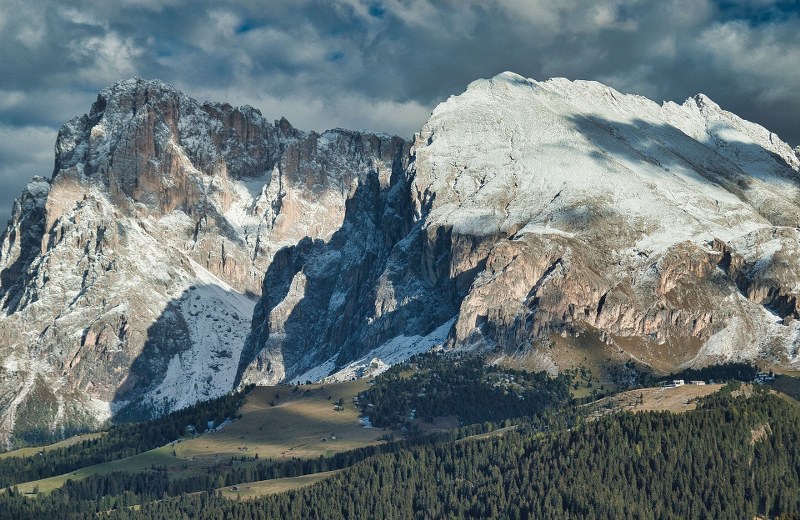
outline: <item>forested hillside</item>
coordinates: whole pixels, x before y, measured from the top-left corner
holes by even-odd
[[[563,375],[551,378],[544,372],[535,373],[487,365],[482,359],[472,356],[447,356],[428,354],[414,357],[407,363],[394,366],[375,380],[369,390],[357,396],[361,410],[375,426],[409,429],[413,431],[416,426],[414,419],[430,422],[436,417],[455,416],[463,424],[481,423],[485,421],[498,422],[508,418],[537,415],[549,409],[562,407],[571,401],[569,389],[570,377]]]
[[[198,495],[149,504],[140,511],[119,510],[111,518],[145,519],[173,517],[262,519],[275,518],[352,518],[371,510],[375,518],[687,518],[752,518],[759,514],[771,517],[800,510],[800,461],[797,405],[768,394],[748,398],[724,396],[712,399],[699,410],[682,415],[667,413],[620,414],[551,435],[521,430],[479,440],[428,445],[376,456],[311,488],[254,501],[234,502],[212,495]]]
[[[10,486],[0,497],[0,518],[36,519],[47,518],[84,519],[99,517],[120,519],[203,518],[259,519],[308,518],[330,519],[363,517],[366,511],[373,518],[716,518],[753,518],[759,515],[771,518],[800,511],[800,409],[797,402],[770,394],[764,386],[745,387],[735,381],[701,402],[696,410],[682,414],[665,412],[619,413],[593,420],[584,413],[585,407],[567,403],[564,392],[570,380],[488,367],[473,358],[450,359],[424,355],[381,376],[357,400],[373,416],[410,433],[405,439],[314,459],[221,461],[205,474],[174,475],[164,467],[155,466],[144,472],[116,472],[69,482],[48,494],[29,496]],[[340,470],[311,487],[255,499],[232,500],[218,491],[224,486],[333,471]],[[422,436],[409,426],[441,415],[452,415],[475,425]],[[223,411],[239,396],[231,396],[205,411]],[[500,412],[516,419],[490,423]],[[409,409],[417,410],[421,416],[409,421]],[[201,411],[195,409],[180,420],[189,419]],[[443,397],[436,407],[431,403],[437,395]],[[474,408],[463,406],[474,398]],[[388,414],[392,402],[396,413]]]

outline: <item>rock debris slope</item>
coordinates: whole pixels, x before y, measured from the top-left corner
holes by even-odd
[[[703,95],[662,105],[591,82],[554,79],[542,83],[506,73],[472,83],[465,92],[439,105],[411,144],[399,138],[337,130],[321,134],[298,132],[284,120],[269,125],[255,109],[196,102],[161,83],[130,79],[102,92],[89,114],[64,125],[57,143],[53,180],[35,178],[18,200],[0,250],[0,361],[0,404],[6,441],[32,431],[51,435],[86,426],[115,412],[121,418],[158,413],[224,392],[240,383],[340,379],[369,374],[432,346],[507,353],[551,372],[580,362],[588,354],[616,362],[633,359],[659,371],[729,359],[759,359],[799,367],[800,221],[800,156],[774,134],[725,111]]]

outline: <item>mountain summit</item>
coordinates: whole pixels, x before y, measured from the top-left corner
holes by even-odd
[[[149,416],[225,393],[235,385],[241,353],[264,274],[277,251],[306,237],[325,240],[342,226],[346,202],[361,181],[369,177],[383,183],[404,169],[409,147],[403,139],[336,130],[321,135],[297,131],[284,119],[269,124],[255,108],[194,101],[163,82],[134,78],[101,91],[88,114],[65,123],[58,135],[53,179],[34,178],[17,202],[0,246],[0,371],[0,410],[2,435],[30,441],[90,427],[113,414],[125,419]]]
[[[624,95],[599,83],[558,79],[538,83],[507,72],[492,79],[476,81],[462,94],[440,105],[415,141],[415,192],[433,200],[425,218],[428,229],[446,228],[487,248],[471,247],[462,270],[482,266],[460,307],[452,342],[488,342],[512,349],[534,336],[548,343],[547,334],[596,336],[609,349],[665,370],[709,360],[775,356],[785,362],[797,363],[798,226],[800,222],[800,162],[789,146],[767,130],[723,110],[702,94],[679,105],[670,102],[660,105],[639,96]]]
[[[318,134],[297,131],[284,119],[269,124],[254,108],[197,102],[161,82],[132,79],[103,90],[88,114],[64,124],[56,144],[56,166],[52,179],[35,178],[19,198],[0,246],[0,431],[7,442],[29,441],[87,428],[113,415],[121,419],[154,415],[226,392],[241,382],[268,383],[364,375],[434,346],[477,349],[553,372],[579,364],[588,354],[610,366],[631,360],[660,371],[724,360],[760,359],[787,366],[799,367],[800,221],[800,157],[773,133],[725,111],[704,95],[663,105],[592,82],[552,79],[543,83],[506,73],[470,84],[465,92],[440,104],[411,143],[400,138],[338,130]]]

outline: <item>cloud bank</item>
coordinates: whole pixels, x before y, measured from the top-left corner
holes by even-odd
[[[99,89],[134,75],[165,80],[194,97],[256,106],[269,118],[287,117],[295,126],[306,130],[339,127],[389,132],[408,137],[422,126],[433,107],[449,95],[461,92],[471,80],[509,70],[538,79],[561,76],[573,79],[592,79],[657,100],[682,100],[701,91],[729,110],[765,126],[793,145],[800,145],[800,66],[800,8],[795,0],[601,0],[597,2],[525,0],[302,0],[270,2],[263,7],[248,1],[224,3],[201,0],[108,0],[28,3],[12,0],[0,6],[0,59],[5,71],[0,77],[0,224],[8,218],[11,201],[33,174],[50,176],[53,166],[52,148],[58,128],[66,120],[87,111]]]

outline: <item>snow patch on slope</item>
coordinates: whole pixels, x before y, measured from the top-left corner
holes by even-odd
[[[774,201],[798,192],[796,180],[785,177],[786,165],[797,171],[800,165],[789,147],[761,127],[742,120],[708,103],[698,110],[698,101],[661,105],[640,96],[626,95],[596,82],[555,79],[539,82],[506,72],[491,79],[472,82],[465,93],[438,106],[416,140],[417,171],[430,172],[416,179],[418,193],[436,193],[428,223],[451,226],[459,233],[480,236],[526,228],[525,232],[549,232],[549,227],[578,234],[598,219],[593,209],[614,207],[614,213],[600,217],[625,220],[641,238],[638,248],[659,253],[684,240],[699,242],[718,238],[726,241],[770,224],[765,217],[793,220],[796,207],[773,211]],[[748,184],[744,192],[735,184]]]
[[[192,260],[191,265],[200,283],[189,287],[180,298],[179,307],[188,326],[192,348],[176,355],[170,360],[165,377],[158,387],[148,395],[154,403],[165,400],[169,401],[173,410],[183,408],[201,400],[205,400],[225,394],[233,388],[241,352],[250,329],[251,319],[256,302],[233,289],[223,281]]]
[[[333,358],[290,381],[294,384],[307,381],[338,382],[359,378],[376,376],[384,372],[393,365],[404,362],[412,356],[430,351],[434,348],[443,345],[456,319],[455,316],[425,336],[397,336],[369,352],[361,358],[346,365],[335,372],[331,373],[336,367],[335,362]]]

